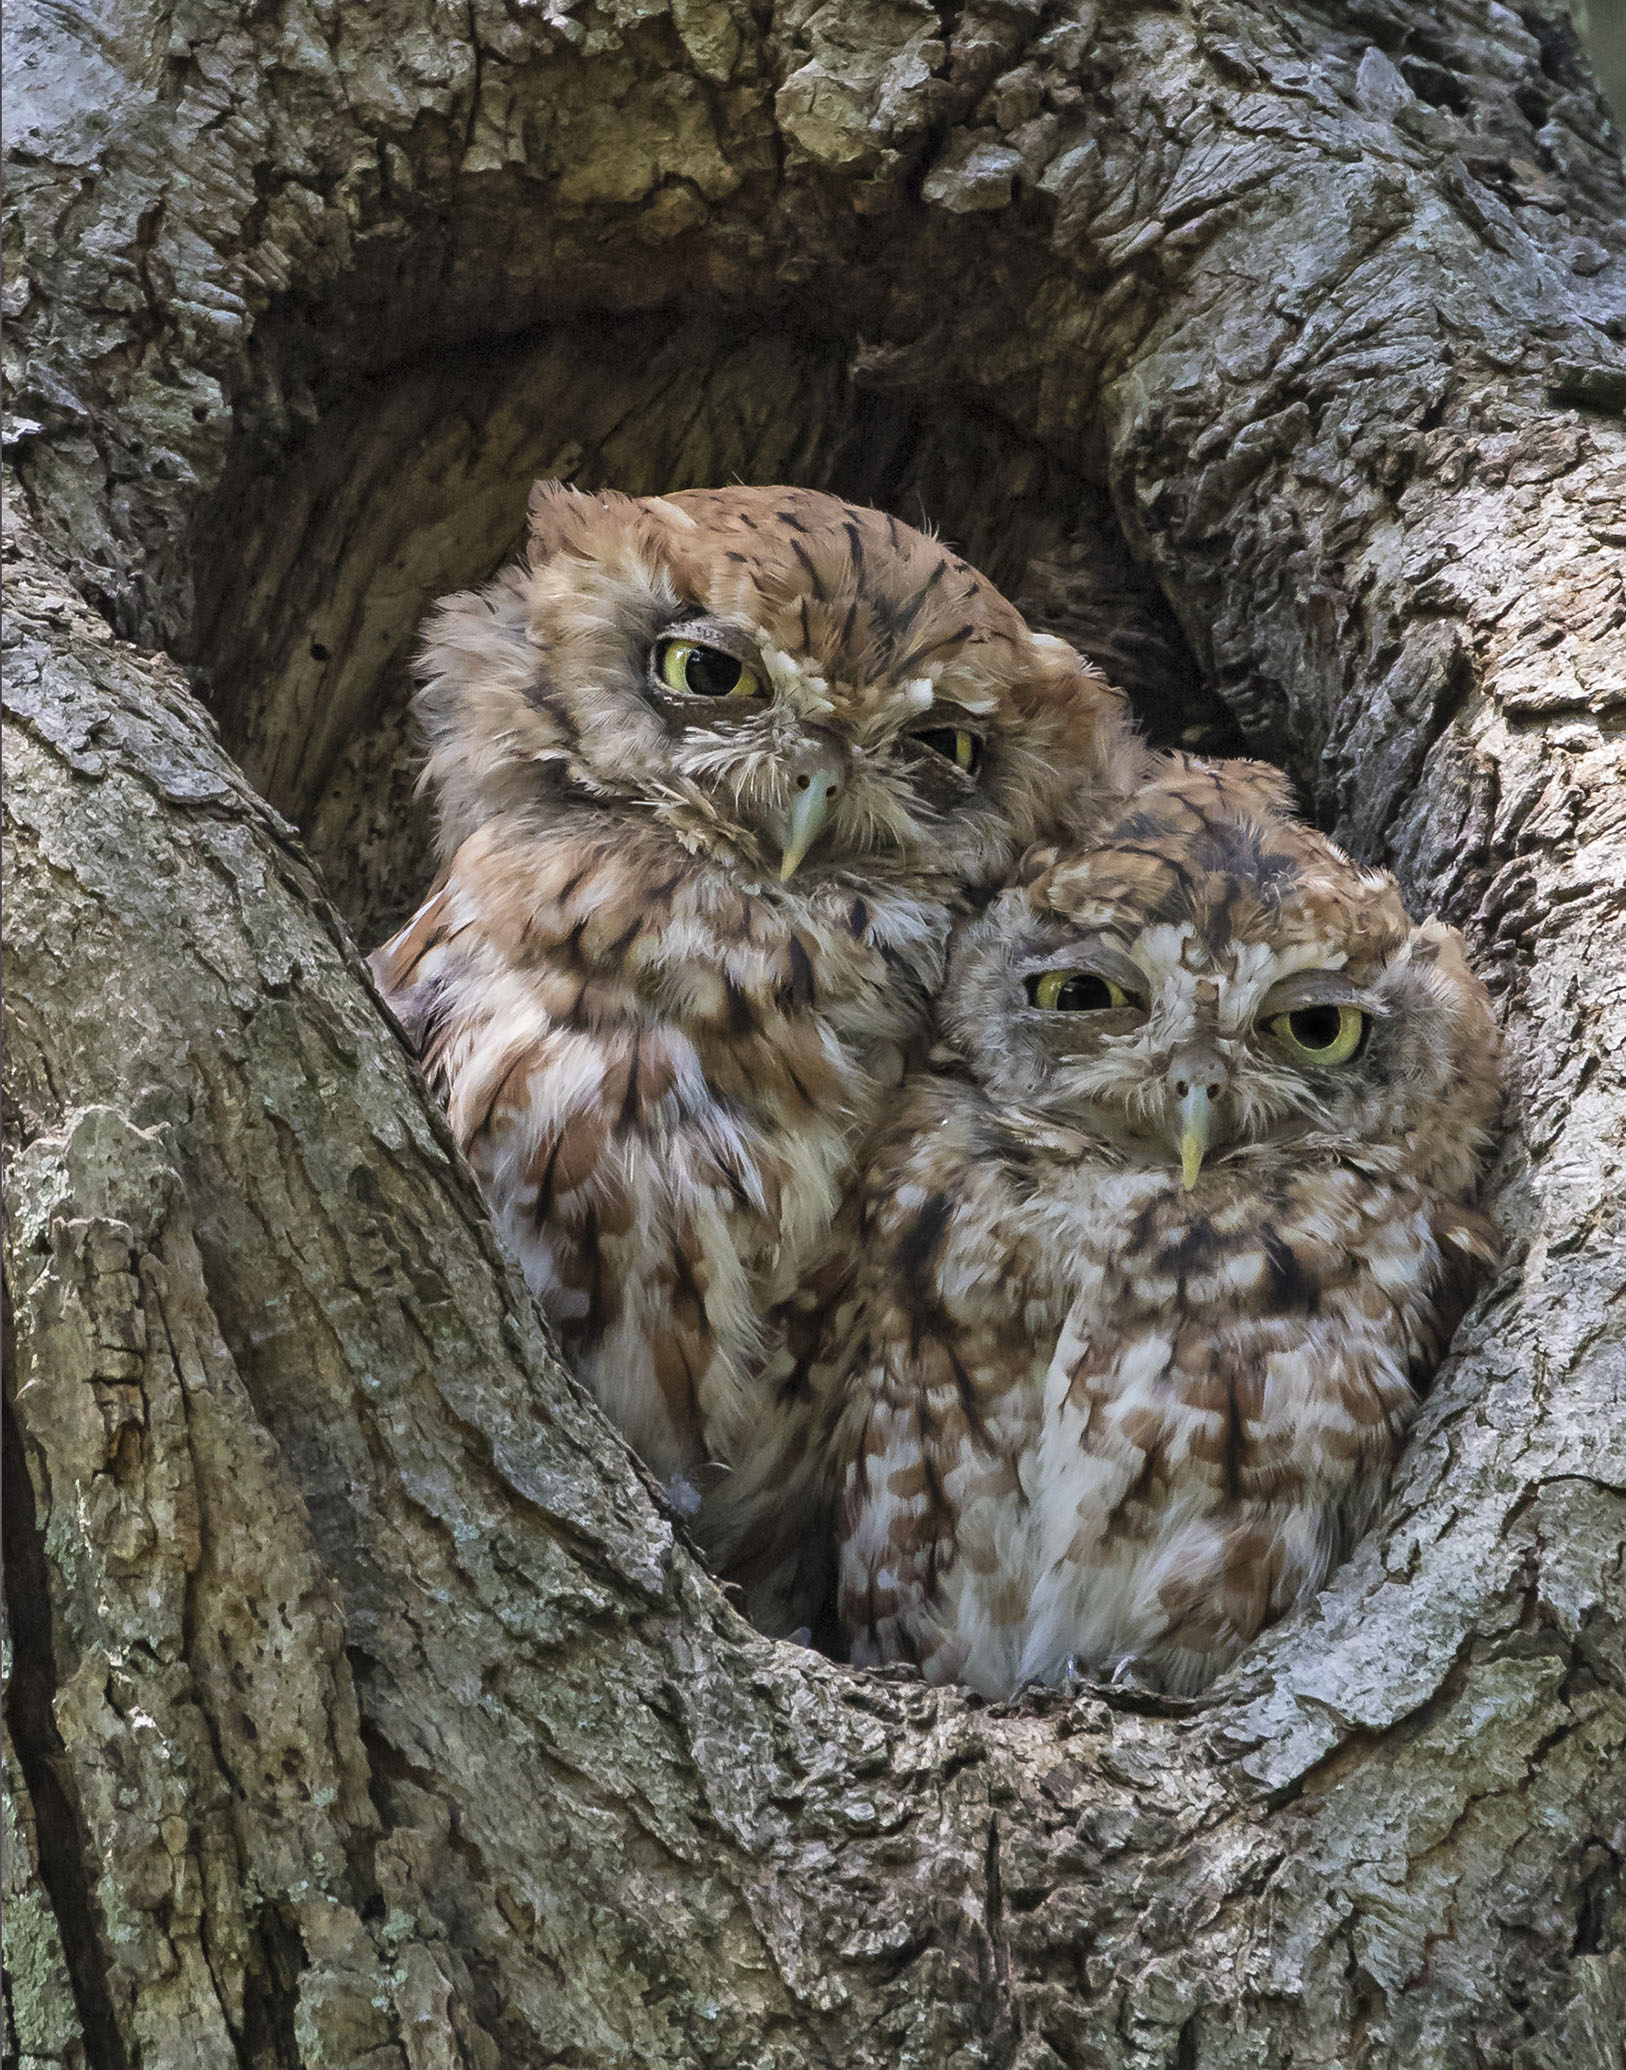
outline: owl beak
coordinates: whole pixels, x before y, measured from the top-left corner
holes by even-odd
[[[1210,1141],[1212,1122],[1212,1104],[1207,1087],[1193,1084],[1179,1101],[1179,1146],[1183,1183],[1187,1192],[1194,1188]]]
[[[788,811],[783,817],[779,839],[781,851],[780,881],[788,881],[802,861],[822,828],[837,788],[834,782],[818,777],[807,779],[808,787],[795,793]]]
[[[1183,1046],[1169,1061],[1167,1085],[1177,1101],[1178,1130],[1176,1138],[1185,1190],[1193,1190],[1210,1145],[1214,1123],[1214,1101],[1223,1095],[1230,1080],[1231,1070],[1222,1052],[1209,1042],[1201,1041]]]
[[[838,756],[822,748],[815,750],[793,776],[789,804],[769,814],[767,826],[781,853],[780,881],[788,881],[802,862],[823,827],[843,781]]]

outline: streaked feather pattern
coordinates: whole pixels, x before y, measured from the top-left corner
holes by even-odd
[[[1116,695],[1059,641],[1038,637],[966,563],[894,519],[803,490],[735,489],[640,500],[547,488],[536,492],[529,563],[441,606],[427,637],[420,704],[443,825],[443,874],[417,915],[373,960],[379,984],[416,1043],[494,1212],[578,1373],[661,1479],[760,1624],[782,1630],[808,1620],[833,1550],[828,1407],[839,1364],[820,1352],[851,1281],[851,1151],[920,1049],[951,916],[1039,835],[1061,831],[1139,769]],[[721,681],[736,658],[752,695],[693,695],[661,674],[662,642],[676,630],[706,645]],[[977,731],[975,778],[932,745],[932,724]],[[802,801],[814,781],[826,801],[810,820]]]
[[[965,1680],[987,1693],[1126,1667],[1177,1692],[1201,1687],[1264,1627],[1310,1597],[1375,1516],[1416,1402],[1496,1244],[1473,1199],[1497,1106],[1497,1039],[1488,1003],[1448,928],[1409,922],[1393,884],[1288,817],[1279,778],[1255,766],[1174,758],[1097,839],[1032,855],[1018,885],[959,933],[946,986],[939,1068],[918,1074],[869,1164],[858,1293],[863,1354],[840,1445],[847,1463],[840,1606],[857,1662],[916,1657],[931,1680]],[[1284,1049],[1272,999],[1358,998],[1369,1023],[1364,1049],[1343,1066],[1307,1068]],[[1033,972],[1074,966],[1115,974],[1127,1003],[1090,1012],[1039,1013],[1024,986]],[[1213,1080],[1215,1139],[1189,1191],[1182,1181],[1178,1098],[1195,1057]]]

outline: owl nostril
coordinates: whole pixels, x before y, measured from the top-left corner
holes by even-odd
[[[811,778],[804,772],[796,778],[796,786],[798,790],[804,791],[810,788]]]

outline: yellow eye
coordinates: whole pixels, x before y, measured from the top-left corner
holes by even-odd
[[[1323,1066],[1337,1066],[1349,1062],[1362,1049],[1370,1018],[1354,1006],[1314,1005],[1274,1017],[1268,1024],[1271,1032],[1294,1057]]]
[[[975,734],[964,728],[941,728],[918,732],[913,738],[951,761],[968,776],[975,776],[981,764],[983,743]]]
[[[1128,994],[1115,982],[1091,972],[1052,970],[1029,977],[1025,982],[1029,1000],[1040,1009],[1076,1012],[1104,1010],[1134,1004]]]
[[[735,656],[718,648],[680,639],[667,642],[658,653],[658,671],[661,679],[670,689],[708,697],[759,695],[762,686],[756,672]]]

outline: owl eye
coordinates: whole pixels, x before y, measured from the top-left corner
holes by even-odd
[[[968,776],[974,777],[980,768],[983,756],[983,742],[974,734],[965,728],[941,728],[918,732],[911,737],[952,762]]]
[[[1363,1047],[1370,1017],[1355,1007],[1319,1004],[1274,1017],[1268,1024],[1271,1032],[1293,1056],[1325,1066],[1339,1066],[1352,1060]]]
[[[1052,970],[1030,976],[1024,982],[1031,1003],[1040,1009],[1076,1012],[1099,1011],[1133,1004],[1129,995],[1113,981],[1091,972]]]
[[[657,668],[661,681],[671,689],[712,698],[758,695],[762,684],[755,671],[735,656],[721,649],[678,638],[665,643],[657,652]]]

